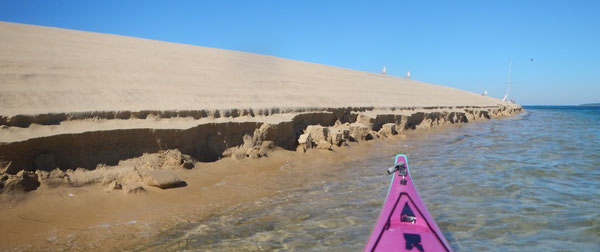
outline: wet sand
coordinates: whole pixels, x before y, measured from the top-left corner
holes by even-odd
[[[360,143],[334,152],[314,150],[307,154],[282,150],[273,152],[268,158],[243,160],[225,159],[211,163],[198,163],[197,167],[191,170],[178,170],[178,174],[189,184],[185,187],[164,190],[148,187],[148,193],[134,194],[124,194],[117,191],[106,192],[103,185],[92,185],[80,187],[63,186],[56,188],[33,191],[16,197],[12,195],[0,195],[0,224],[4,227],[12,227],[0,229],[0,249],[16,248],[30,250],[47,250],[55,248],[82,250],[90,249],[115,250],[143,245],[145,241],[152,240],[153,236],[178,224],[200,219],[237,205],[276,195],[281,190],[298,187],[311,182],[313,178],[329,173],[333,176],[341,170],[333,170],[329,167],[339,167],[340,163],[357,161],[368,151],[370,143]],[[380,141],[391,141],[402,139],[402,135],[393,138]]]

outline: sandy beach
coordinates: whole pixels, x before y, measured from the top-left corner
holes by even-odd
[[[329,164],[357,161],[372,142],[402,139],[407,132],[428,130],[477,121],[507,117],[522,111],[521,107],[495,98],[447,87],[391,76],[249,53],[105,34],[20,24],[0,22],[0,226],[9,228],[0,229],[0,249],[47,250],[58,242],[74,250],[134,248],[138,244],[192,216],[200,218],[234,205],[274,195],[281,184],[300,185],[312,179],[307,175],[331,172]]]

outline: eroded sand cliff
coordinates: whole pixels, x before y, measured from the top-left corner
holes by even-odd
[[[113,189],[140,188],[151,185],[163,188],[185,185],[174,173],[153,171],[181,166],[191,170],[196,162],[211,162],[224,158],[262,158],[275,149],[304,152],[312,148],[327,150],[342,148],[349,143],[387,137],[401,133],[405,130],[508,116],[521,111],[520,107],[497,99],[451,88],[388,76],[261,55],[111,35],[0,22],[0,170],[0,192],[36,190],[40,185],[63,185],[77,186],[99,182],[110,185]],[[158,158],[153,164],[127,166],[122,161],[151,154],[170,159]]]
[[[500,107],[496,108],[426,109],[369,110],[357,111],[350,109],[340,109],[318,112],[291,113],[287,115],[290,119],[279,118],[280,122],[276,123],[268,117],[262,118],[271,122],[253,121],[252,117],[236,122],[218,122],[202,123],[185,129],[153,128],[125,128],[92,130],[94,121],[88,123],[87,131],[76,133],[68,133],[68,124],[56,126],[63,134],[50,134],[29,128],[28,139],[0,144],[1,162],[3,166],[2,191],[18,190],[25,191],[34,190],[40,185],[37,181],[55,186],[61,184],[76,186],[99,182],[106,184],[117,183],[116,189],[121,189],[121,185],[136,184],[144,182],[148,185],[148,170],[170,169],[174,167],[194,168],[194,162],[211,162],[224,158],[233,158],[237,159],[265,157],[274,149],[304,152],[312,148],[330,150],[347,146],[349,142],[361,142],[400,134],[404,131],[419,128],[424,129],[447,124],[464,123],[477,120],[504,117],[520,111],[520,108]],[[129,166],[120,162],[149,153],[163,153],[171,160],[158,159],[152,164],[144,166]],[[79,174],[86,170],[97,170],[87,173],[91,178],[76,176],[75,169]],[[124,169],[106,169],[113,166],[128,167]],[[32,135],[44,133],[47,135],[36,137]],[[168,120],[156,118],[152,121]],[[138,175],[131,177],[132,172]]]

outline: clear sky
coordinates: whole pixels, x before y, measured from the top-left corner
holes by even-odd
[[[211,47],[251,52],[378,73],[385,64],[390,75],[404,76],[409,69],[413,79],[481,93],[487,89],[489,95],[501,98],[505,91],[509,60],[513,60],[511,96],[518,104],[574,104],[600,102],[600,1],[374,1],[106,1],[0,1],[0,20],[4,21],[116,34]]]

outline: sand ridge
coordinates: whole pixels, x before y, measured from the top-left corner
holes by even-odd
[[[456,89],[396,77],[249,53],[105,34],[20,24],[0,22],[0,116],[99,111],[185,110],[250,109],[310,107],[416,107],[439,106],[494,106],[502,104],[500,100]]]
[[[176,150],[190,157],[188,161],[213,162],[222,158],[262,157],[273,148],[305,151],[311,148],[329,149],[333,145],[340,147],[352,142],[382,138],[409,130],[509,116],[523,110],[518,106],[493,98],[456,89],[390,76],[256,54],[113,35],[20,24],[0,22],[0,191],[33,191],[46,176],[58,179],[64,177],[60,171],[51,176],[43,172],[83,169],[91,170],[149,153]]]

